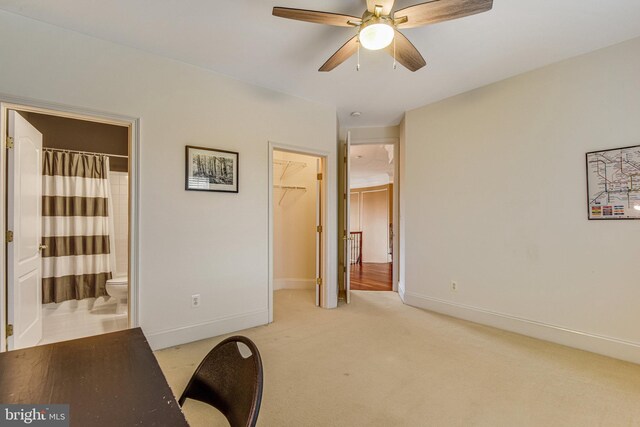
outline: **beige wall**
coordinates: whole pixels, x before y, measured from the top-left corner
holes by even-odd
[[[251,85],[196,67],[90,37],[5,12],[0,12],[0,55],[2,62],[0,77],[0,93],[140,118],[140,238],[139,275],[140,323],[152,346],[158,348],[218,335],[268,322],[268,140],[327,153],[327,238],[329,254],[326,281],[326,290],[336,289],[336,264],[336,113],[334,108]],[[239,152],[239,194],[184,191],[185,145],[205,146]],[[201,307],[191,308],[192,294],[201,294]],[[336,294],[328,292],[328,306],[336,305]]]
[[[350,217],[349,226],[351,232],[361,231],[361,209],[360,202],[361,196],[360,192],[354,191],[352,190],[350,194]]]
[[[640,286],[639,281],[640,221],[587,221],[585,152],[640,144],[640,39],[634,40],[534,71],[407,113],[405,123],[401,208],[406,219],[406,301],[412,304],[578,347],[640,362]],[[451,290],[450,281],[458,281],[457,291]]]
[[[380,186],[359,188],[352,188],[350,194],[351,199],[350,210],[350,231],[363,231],[362,258],[363,262],[383,263],[390,262],[389,255],[390,236],[389,232],[393,216],[393,184]]]
[[[274,262],[274,289],[298,289],[307,288],[314,289],[316,274],[316,224],[317,174],[316,157],[278,151],[274,151],[273,181],[275,186],[304,187],[306,190],[274,188],[273,193],[273,212],[274,224],[273,228]],[[281,162],[291,162],[287,166]]]

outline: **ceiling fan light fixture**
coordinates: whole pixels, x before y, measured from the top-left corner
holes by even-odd
[[[385,49],[394,59],[393,69],[398,62],[413,73],[425,66],[426,62],[416,47],[402,34],[401,30],[465,17],[492,10],[494,0],[425,0],[421,3],[399,9],[394,9],[395,0],[366,0],[367,7],[361,18],[351,15],[313,10],[298,9],[285,7],[274,7],[272,12],[274,16],[301,21],[357,29],[357,33],[339,48],[317,71],[322,72],[331,71],[354,55],[359,55],[356,70],[360,70],[360,46],[369,50]]]
[[[381,18],[373,18],[362,24],[359,33],[359,41],[363,47],[369,50],[380,50],[390,45],[393,40],[395,33],[393,26]]]

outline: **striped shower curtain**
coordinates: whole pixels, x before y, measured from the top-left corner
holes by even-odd
[[[106,295],[105,284],[112,276],[112,268],[115,264],[113,245],[113,220],[109,178],[109,158],[101,155],[49,151],[45,150],[43,154],[43,200],[42,207],[43,229],[43,243],[46,247],[43,252],[43,303],[60,302],[68,300],[80,300],[86,298],[95,298]]]

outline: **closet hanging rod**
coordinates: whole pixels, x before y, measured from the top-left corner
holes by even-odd
[[[304,190],[308,189],[306,187],[296,186],[278,185],[274,185],[273,187],[278,189],[295,190]]]
[[[306,187],[293,186],[279,185],[274,185],[274,188],[279,188],[284,190],[284,191],[279,201],[278,205],[282,205],[281,204],[282,201],[290,190],[304,190],[306,193]]]
[[[291,165],[305,167],[307,166],[307,163],[298,161],[286,160],[274,159],[274,163],[280,165],[285,165],[283,166]]]
[[[128,156],[124,155],[111,154],[105,153],[100,153],[84,151],[73,150],[65,149],[52,148],[48,147],[44,147],[43,150],[46,151],[55,151],[60,152],[75,153],[80,154],[99,155],[111,157],[122,158],[128,158]]]

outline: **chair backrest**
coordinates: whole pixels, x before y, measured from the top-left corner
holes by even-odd
[[[186,398],[198,400],[213,406],[224,414],[232,427],[255,427],[261,402],[263,385],[263,369],[260,354],[256,346],[249,338],[242,336],[234,336],[224,340],[214,347],[204,359],[196,370],[179,400],[179,404],[183,405]],[[238,343],[246,345],[252,354],[245,358],[239,350]]]

